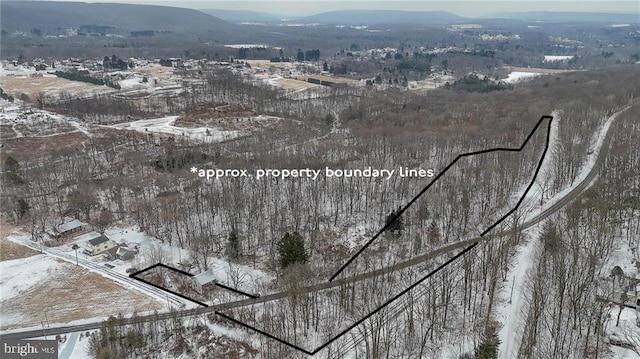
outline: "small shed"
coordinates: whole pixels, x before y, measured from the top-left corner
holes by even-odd
[[[215,277],[213,273],[209,271],[205,271],[192,277],[192,286],[198,293],[203,294],[207,291],[215,287],[216,281]]]

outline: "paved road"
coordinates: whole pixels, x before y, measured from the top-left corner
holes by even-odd
[[[69,359],[78,340],[79,334],[77,333],[71,333],[67,339],[67,343],[63,350],[59,352],[58,357],[58,359]]]
[[[613,122],[607,132],[599,150],[598,155],[592,167],[583,180],[578,183],[574,188],[552,205],[537,215],[527,220],[521,224],[520,229],[522,230],[530,228],[538,224],[560,209],[574,200],[593,184],[597,176],[600,167],[606,158],[612,137]],[[511,230],[502,233],[480,237],[457,243],[441,248],[436,251],[440,253],[455,250],[459,250],[475,243],[485,241],[490,239],[490,238],[514,232]],[[341,358],[346,355],[351,350],[364,340],[364,336],[359,331],[352,339],[348,345],[344,345],[332,354],[332,358]],[[383,320],[387,320],[391,318],[395,317],[403,312],[408,302],[405,298],[401,298],[398,303],[385,314]],[[623,112],[630,108],[630,106],[622,110],[611,115],[608,120],[612,118],[614,120]],[[413,289],[416,295],[420,295],[420,291],[424,290],[424,286]],[[432,252],[420,257],[425,261],[433,252]],[[625,307],[636,308],[632,303],[625,303]],[[416,263],[416,259],[411,260],[400,264],[404,267],[406,263],[411,262]],[[365,326],[362,330],[366,330]]]
[[[345,284],[363,280],[416,265],[450,252],[462,249],[475,243],[486,241],[494,237],[511,233],[511,231],[475,238],[450,244],[426,254],[415,257],[410,260],[396,264],[390,267],[380,269],[350,277],[338,279],[331,282],[324,282],[312,285],[299,289],[296,293],[301,294],[324,290]],[[519,228],[526,229],[536,225],[575,199],[590,186],[597,175],[599,167],[604,160],[611,141],[612,129],[612,124],[606,135],[593,167],[591,169],[585,178],[563,197],[554,204],[537,215],[527,220]],[[178,311],[174,313],[165,313],[154,315],[141,316],[137,317],[137,321],[149,321],[155,319],[169,319],[176,315],[182,317],[208,313],[218,310],[226,310],[250,305],[263,303],[284,298],[290,296],[288,290],[267,295],[254,299],[246,299],[212,306]],[[46,329],[46,335],[53,335],[81,331],[98,329],[103,321],[96,322],[79,325],[65,326]],[[29,331],[9,333],[0,335],[0,339],[23,339],[42,336],[42,329]],[[615,118],[624,110],[611,115]]]

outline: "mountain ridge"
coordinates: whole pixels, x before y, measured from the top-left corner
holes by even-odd
[[[52,1],[1,1],[0,6],[0,13],[3,30],[12,31],[29,31],[34,28],[46,31],[58,30],[62,28],[75,28],[88,25],[107,26],[126,31],[137,30],[169,31],[178,32],[193,32],[228,29],[238,26],[197,10],[176,7],[149,5],[110,3],[95,3]]]

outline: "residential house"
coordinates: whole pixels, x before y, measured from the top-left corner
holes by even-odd
[[[76,219],[73,220],[60,224],[54,227],[52,235],[53,237],[59,239],[84,230],[83,229],[86,224]]]
[[[118,259],[123,260],[129,260],[133,258],[137,254],[137,250],[129,248],[127,244],[123,243],[115,246],[107,250],[102,253],[104,257],[108,260],[114,260]]]
[[[104,252],[114,247],[116,244],[104,235],[100,235],[85,242],[85,248],[84,252],[90,255],[96,255]]]

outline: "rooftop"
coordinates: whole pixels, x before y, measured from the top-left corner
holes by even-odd
[[[84,226],[84,223],[76,219],[74,219],[68,222],[64,223],[63,223],[57,226],[57,228],[56,228],[58,232],[62,233],[73,230],[80,227]]]
[[[100,236],[89,240],[88,242],[92,245],[95,246],[105,242],[109,241],[109,238],[104,235],[100,235]]]
[[[215,282],[215,276],[210,271],[206,271],[201,273],[194,276],[195,281],[199,284],[202,285],[207,284],[213,282]]]

